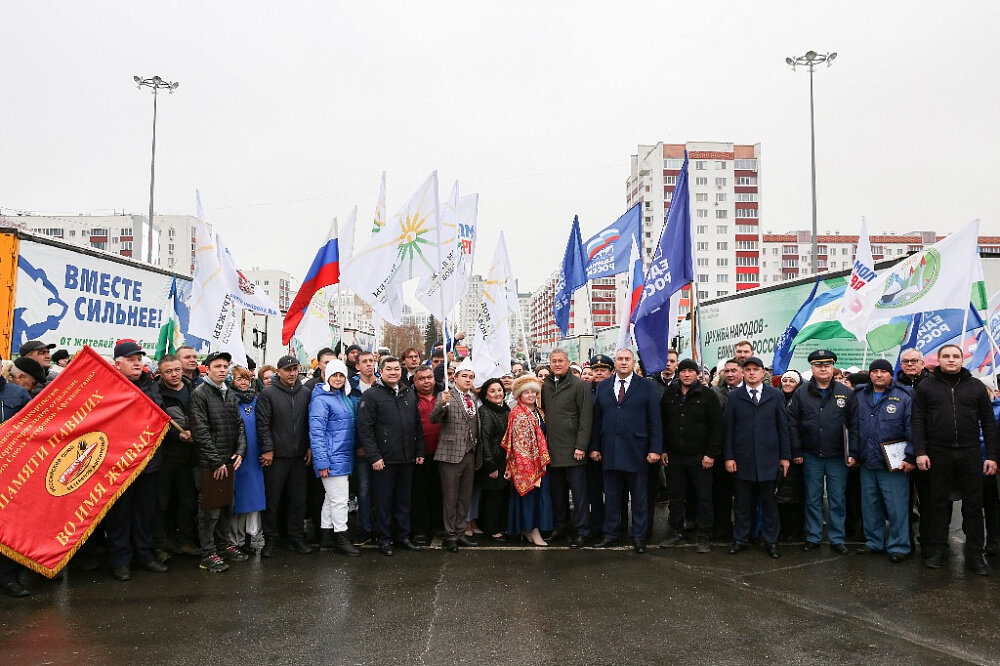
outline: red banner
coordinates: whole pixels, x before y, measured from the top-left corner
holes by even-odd
[[[16,416],[0,426],[0,553],[48,577],[56,575],[97,526],[102,517],[148,463],[169,427],[169,417],[114,367],[86,346],[57,377]]]

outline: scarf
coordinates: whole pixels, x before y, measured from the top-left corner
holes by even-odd
[[[547,443],[537,418],[523,403],[518,402],[511,411],[508,420],[508,427],[501,444],[507,452],[506,474],[512,481],[515,489],[519,495],[524,496],[533,489],[539,487],[550,459]]]

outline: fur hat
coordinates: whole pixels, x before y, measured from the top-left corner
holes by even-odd
[[[529,374],[525,374],[515,379],[512,388],[512,396],[516,399],[518,398],[521,392],[530,388],[541,394],[541,384],[539,380],[535,375]]]

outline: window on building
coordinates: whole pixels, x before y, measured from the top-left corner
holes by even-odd
[[[169,258],[168,261],[168,266],[169,268],[173,268],[175,265],[175,261],[173,258]]]
[[[752,225],[737,225],[737,233],[757,233],[758,230],[756,226]]]
[[[873,255],[885,255],[884,248],[882,245],[872,245],[871,250]]]
[[[798,268],[798,259],[782,259],[782,268]]]
[[[664,178],[664,184],[668,186],[676,185],[677,181],[677,176],[670,175]]]
[[[708,251],[709,249],[709,243],[707,242],[698,242],[697,244],[697,248],[695,248],[699,251]]]
[[[758,217],[757,210],[755,209],[735,209],[735,218],[749,218],[753,219]]]
[[[643,209],[648,210],[651,208],[651,202],[647,201],[644,201],[643,204]]]
[[[707,274],[698,274],[698,282],[701,283],[707,283],[709,280],[709,275]]]
[[[709,298],[709,292],[700,290],[699,289],[698,294],[699,299],[706,300]],[[691,308],[684,308],[682,309],[688,310]]]
[[[716,243],[717,247],[717,250],[723,251],[728,250],[728,242],[722,241],[724,242],[718,242]]]
[[[719,160],[715,161],[715,169],[718,170],[725,170],[727,167],[727,162],[723,160]]]
[[[76,235],[76,231],[72,229],[70,229],[68,235],[69,237],[73,237]]]
[[[130,228],[122,228],[120,231],[120,236],[132,236],[134,231]]]
[[[168,252],[170,253],[174,253],[175,249],[175,247],[174,243],[169,243],[168,246]]]
[[[717,209],[715,212],[716,219],[728,219],[728,211],[724,209]]]
[[[736,266],[758,266],[758,257],[736,257]],[[766,268],[766,261],[764,265]]]
[[[650,239],[652,235],[652,232],[648,231],[646,231],[645,234],[645,238]]]
[[[724,267],[728,266],[728,258],[721,257],[716,259],[716,266],[719,267]]]
[[[717,225],[716,228],[716,233],[719,234],[727,234],[728,232],[728,226],[726,225]]]
[[[758,281],[758,276],[753,274],[739,273],[736,276],[736,283],[752,283]]]
[[[672,201],[673,193],[674,192],[665,192],[664,197],[665,202],[669,202]]]
[[[725,187],[727,184],[727,178],[723,177],[717,177],[715,180],[715,185],[718,187]]]
[[[706,193],[696,193],[696,202],[707,202],[708,200],[708,194]]]
[[[922,250],[924,246],[920,245],[909,245],[907,249],[908,252],[918,252]]]
[[[825,245],[817,245],[817,254],[820,255],[824,255],[828,253],[827,250],[827,246]]]
[[[719,283],[728,283],[729,274],[716,274],[716,282]]]
[[[741,170],[757,170],[757,159],[735,159],[734,162],[734,168]]]
[[[131,241],[124,241],[121,243],[121,247],[120,249],[124,251],[129,251],[131,252],[133,248],[133,242]]]
[[[755,241],[737,241],[737,250],[756,250],[758,247],[758,242],[754,240]]]
[[[683,164],[683,159],[664,159],[664,169],[678,169],[682,168]]]
[[[698,170],[706,170],[707,168],[707,161],[695,161],[695,169]]]
[[[798,254],[796,245],[783,245],[782,248],[782,254]]]
[[[91,244],[94,248],[101,250],[107,250],[107,243],[104,241],[92,241]]]
[[[778,253],[778,249],[779,248],[776,247],[772,248],[772,253],[773,255],[777,255]]]
[[[96,228],[91,231],[91,235],[102,236],[108,236],[108,228]]]
[[[695,182],[696,186],[707,186],[708,182],[708,178],[706,177],[696,177]]]
[[[708,216],[708,210],[706,209],[696,209],[696,217],[699,218],[707,218]]]
[[[758,193],[736,193],[736,202],[758,202]]]
[[[174,238],[175,236],[175,229],[173,228],[169,228],[168,231],[168,238]]]
[[[702,235],[707,234],[707,225],[697,225],[696,232],[697,234]]]
[[[709,258],[700,257],[698,258],[697,259],[697,266],[700,267],[708,267],[709,265]]]
[[[719,203],[723,203],[727,201],[727,194],[725,193],[717,193],[716,196],[716,202]]]

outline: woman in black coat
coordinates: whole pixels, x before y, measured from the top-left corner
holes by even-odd
[[[477,473],[477,484],[481,490],[479,517],[479,525],[492,540],[499,542],[504,541],[504,528],[507,523],[506,507],[509,495],[509,481],[505,480],[504,473],[506,462],[506,452],[501,443],[506,431],[510,409],[505,403],[505,390],[500,380],[494,378],[486,381],[479,390],[479,395],[482,406],[480,413],[480,443],[483,453],[483,465]]]
[[[801,541],[804,536],[804,484],[802,474],[802,465],[792,464],[786,477],[779,477],[776,492],[776,500],[778,504],[781,529],[781,541]],[[789,369],[780,376],[780,385],[787,408],[795,391],[802,383],[802,376],[797,370]]]

